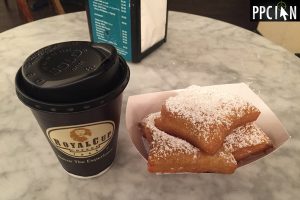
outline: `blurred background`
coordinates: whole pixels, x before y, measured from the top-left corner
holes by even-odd
[[[220,20],[239,26],[248,30],[264,36],[299,56],[300,50],[300,22],[250,22],[250,16],[249,8],[250,10],[249,0],[209,0],[211,1],[203,0],[168,0],[169,10],[184,12],[208,17]],[[0,0],[0,33],[4,31],[29,22],[56,15],[85,10],[85,0]]]

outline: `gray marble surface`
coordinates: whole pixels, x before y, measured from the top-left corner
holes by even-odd
[[[255,34],[229,24],[203,17],[179,13],[171,12],[169,16],[168,42],[155,52],[138,64],[130,64],[132,75],[124,96],[122,118],[120,127],[118,153],[116,160],[112,168],[101,177],[87,180],[81,180],[68,176],[61,167],[29,109],[19,102],[14,91],[14,77],[17,70],[28,55],[37,49],[53,43],[71,40],[89,40],[85,13],[76,13],[46,19],[24,25],[0,34],[0,200],[6,200],[63,199],[61,200],[120,199],[220,199],[230,200],[241,199],[245,200],[260,199],[289,199],[294,200],[300,197],[300,137],[299,133],[300,115],[300,59],[296,57],[284,49]],[[146,169],[146,165],[131,143],[126,131],[124,118],[127,96],[141,93],[181,88],[192,84],[206,85],[229,83],[246,82],[253,88],[278,116],[292,137],[283,147],[269,156],[237,170],[233,175],[204,174],[192,175],[166,175],[160,176],[149,174]]]

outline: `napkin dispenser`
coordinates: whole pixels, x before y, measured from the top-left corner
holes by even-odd
[[[118,53],[124,57],[127,61],[134,62],[138,62],[156,49],[166,41],[167,33],[167,0],[87,0],[87,15],[91,40],[96,43],[108,43],[114,45],[118,51]]]

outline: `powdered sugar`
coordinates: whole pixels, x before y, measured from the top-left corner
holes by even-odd
[[[175,152],[180,152],[184,154],[191,155],[193,155],[193,159],[199,159],[200,151],[200,150],[192,145],[186,141],[176,137],[170,135],[158,129],[155,125],[155,119],[159,118],[160,116],[160,112],[156,112],[158,113],[153,113],[147,116],[143,121],[143,123],[145,123],[147,128],[148,128],[152,131],[152,135],[153,141],[151,142],[156,144],[151,148],[150,149],[151,153],[153,156],[154,154],[157,159],[167,159],[169,155],[175,154],[173,153]],[[223,158],[224,159],[226,163],[236,163],[235,159],[231,153],[225,152],[221,151],[217,153],[218,156]]]
[[[194,155],[194,158],[197,158],[196,154],[200,151],[189,143],[184,140],[171,136],[155,127],[155,123],[154,121],[155,119],[160,117],[160,112],[156,112],[158,113],[153,113],[143,120],[147,127],[148,128],[152,131],[153,135],[152,133],[153,142],[160,145],[155,145],[154,148],[153,148],[149,150],[154,152],[158,158],[165,158],[170,154],[175,151],[180,152],[191,155]]]
[[[247,147],[257,145],[264,143],[266,143],[270,144],[271,142],[264,132],[253,123],[249,123],[245,125],[237,128],[231,134],[226,137],[223,145],[226,151],[232,152],[236,149],[244,148]]]
[[[204,134],[206,140],[211,132],[211,127],[225,126],[228,130],[233,123],[232,118],[239,118],[243,116],[249,110],[250,104],[246,101],[239,97],[235,95],[211,88],[204,88],[197,86],[193,86],[181,91],[177,96],[171,97],[166,100],[166,108],[169,112],[174,113],[178,116],[188,120],[194,124],[196,129],[195,133],[199,131]]]
[[[226,163],[232,163],[237,164],[237,163],[234,157],[231,153],[225,153],[221,151],[221,152],[218,153],[220,157],[226,158],[225,159]]]

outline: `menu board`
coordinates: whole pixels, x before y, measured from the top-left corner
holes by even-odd
[[[88,14],[89,16],[92,41],[98,43],[108,43],[114,45],[118,51],[119,54],[123,56],[126,60],[130,61],[132,60],[131,33],[131,21],[130,0],[89,0],[88,2],[89,10]]]

